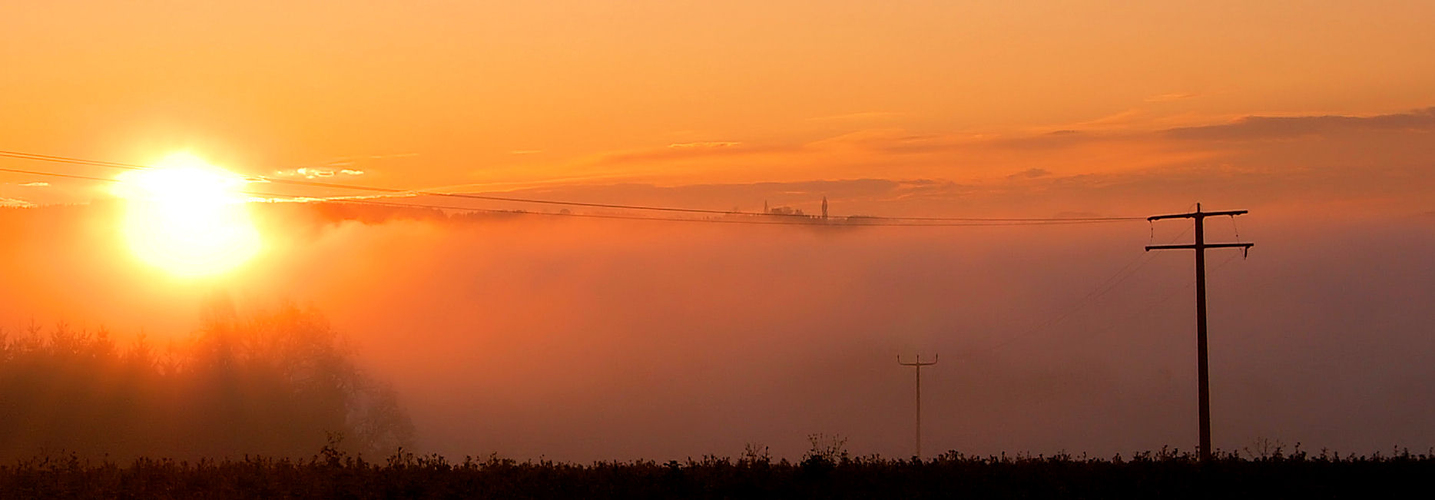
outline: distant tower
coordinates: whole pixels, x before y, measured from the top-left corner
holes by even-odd
[[[822,213],[822,217],[824,220],[828,218],[828,205],[827,198],[823,195],[821,209]]]
[[[764,199],[764,206],[763,213],[765,214],[770,212],[769,208],[768,201]]]

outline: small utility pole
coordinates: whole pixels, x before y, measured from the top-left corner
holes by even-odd
[[[916,362],[909,363],[903,362],[900,354],[896,357],[900,365],[915,367],[916,375],[916,422],[915,455],[919,460],[921,457],[921,397],[920,375],[922,367],[937,364],[938,356],[934,356],[933,361],[924,363],[920,361],[920,354],[916,355]]]
[[[1186,245],[1149,245],[1145,247],[1146,251],[1170,249],[1195,249],[1197,328],[1197,349],[1198,361],[1200,456],[1201,462],[1208,463],[1211,459],[1212,453],[1210,431],[1209,386],[1207,338],[1207,317],[1205,269],[1205,250],[1209,248],[1241,248],[1246,252],[1254,243],[1206,243],[1204,237],[1204,218],[1212,216],[1233,216],[1247,214],[1246,210],[1211,212],[1202,212],[1198,202],[1195,212],[1182,214],[1160,215],[1148,217],[1148,222],[1163,219],[1186,218],[1194,219],[1194,243]]]

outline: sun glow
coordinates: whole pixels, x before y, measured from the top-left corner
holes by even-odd
[[[121,175],[113,193],[127,200],[123,229],[130,249],[143,261],[180,276],[198,276],[222,273],[242,264],[258,252],[260,245],[259,235],[249,218],[239,191],[246,183],[243,177],[211,165],[199,158],[185,153],[168,156],[153,169],[128,172]]]

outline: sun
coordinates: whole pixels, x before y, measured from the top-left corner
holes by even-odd
[[[140,260],[179,276],[202,276],[224,273],[247,261],[260,250],[260,238],[243,205],[245,198],[238,192],[247,183],[244,177],[214,166],[189,153],[177,153],[167,157],[151,169],[131,171],[120,175],[114,193],[127,201],[123,224],[123,232],[129,247]]]

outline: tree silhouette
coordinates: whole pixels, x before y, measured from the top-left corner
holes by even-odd
[[[13,338],[0,332],[0,423],[0,458],[20,458],[46,453],[73,452],[83,456],[121,459],[140,456],[199,457],[241,456],[247,454],[300,457],[324,446],[329,435],[339,435],[344,451],[384,457],[411,442],[414,430],[392,390],[364,374],[354,363],[351,351],[318,311],[285,304],[272,311],[241,317],[227,301],[219,300],[205,310],[203,327],[190,338],[159,350],[142,334],[125,349],[117,348],[106,329],[90,332],[59,323],[45,335],[37,325]]]

